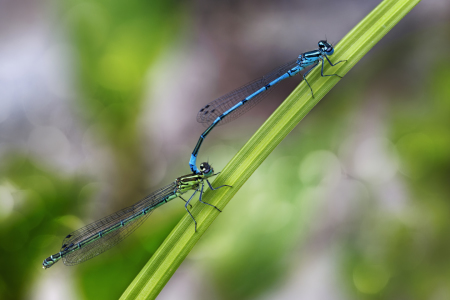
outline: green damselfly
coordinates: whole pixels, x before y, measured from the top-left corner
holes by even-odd
[[[92,258],[104,252],[117,244],[129,235],[146,220],[154,209],[178,197],[186,202],[185,207],[195,224],[195,232],[197,229],[197,223],[188,208],[192,199],[197,192],[200,192],[199,201],[204,204],[211,206],[220,211],[220,209],[213,205],[202,201],[202,197],[204,189],[204,182],[205,180],[212,191],[228,185],[224,185],[214,188],[207,179],[215,175],[213,169],[208,163],[205,162],[200,165],[200,170],[199,174],[190,174],[179,177],[172,183],[152,193],[133,205],[125,208],[75,231],[66,236],[59,253],[50,256],[43,261],[43,269],[49,268],[62,259],[65,265],[76,265]],[[181,195],[191,190],[195,191],[187,201],[182,198]]]

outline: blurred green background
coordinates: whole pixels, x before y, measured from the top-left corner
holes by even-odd
[[[96,258],[72,268],[59,263],[45,272],[41,267],[43,259],[59,251],[63,238],[70,232],[133,203],[155,189],[171,182],[175,177],[189,173],[188,159],[203,127],[194,121],[199,107],[315,47],[320,39],[337,42],[377,5],[379,1],[82,1],[50,1],[14,0],[0,3],[0,299],[117,299],[185,212],[181,199],[156,210],[150,219],[123,243]],[[285,140],[245,184],[167,284],[157,299],[450,299],[450,244],[448,236],[450,229],[450,60],[449,56],[450,6],[446,1],[431,0],[420,4],[399,23],[323,100]],[[199,161],[209,160],[218,172],[300,81],[299,77],[283,83],[261,104],[236,122],[215,129],[200,151]]]

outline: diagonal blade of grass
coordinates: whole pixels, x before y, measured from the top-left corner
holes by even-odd
[[[215,191],[208,190],[204,195],[204,201],[211,203],[223,209],[234,195],[272,151],[286,136],[312,109],[340,79],[336,77],[320,77],[320,67],[309,74],[308,80],[316,94],[312,99],[308,86],[303,82],[299,85],[228,164],[215,181],[213,186],[218,186],[223,184],[232,185],[232,188],[225,188]],[[194,232],[193,222],[187,214],[178,224],[122,295],[121,299],[153,299],[157,296],[196,243],[218,215],[218,211],[210,207],[196,204],[192,211],[198,223],[198,232]],[[395,25],[421,0],[386,0],[381,3],[344,37],[335,48],[333,63],[343,59],[348,62],[339,64],[330,71],[329,66],[324,69],[326,74],[336,73],[343,76]]]

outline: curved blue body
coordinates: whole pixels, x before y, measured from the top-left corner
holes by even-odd
[[[297,60],[293,63],[289,63],[278,68],[274,71],[257,80],[250,83],[230,93],[211,102],[201,109],[197,118],[200,122],[210,124],[208,128],[201,134],[197,143],[191,155],[189,163],[190,168],[195,174],[199,174],[199,170],[196,166],[196,161],[199,150],[203,141],[212,129],[225,119],[231,120],[238,117],[252,107],[264,97],[268,94],[268,90],[284,79],[297,75],[301,71],[310,66],[313,66],[302,76],[309,86],[313,96],[313,92],[306,78],[307,74],[322,61],[322,69],[321,73],[322,77],[327,76],[340,76],[336,74],[326,75],[323,74],[324,60],[326,59],[331,66],[333,66],[343,61],[332,64],[328,57],[334,53],[334,49],[331,44],[323,40],[318,43],[318,49],[300,54]],[[212,119],[211,116],[218,116]],[[275,79],[273,75],[277,75]]]

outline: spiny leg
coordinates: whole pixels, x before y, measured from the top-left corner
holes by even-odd
[[[313,91],[309,83],[306,78],[306,76],[319,64],[317,63],[313,66],[302,75],[303,77],[303,78],[307,84],[310,89],[313,99],[314,97]]]
[[[202,202],[200,203],[206,204],[215,208],[216,209],[220,212],[223,212],[220,209],[213,205],[202,201],[202,197],[204,188],[204,184],[202,181],[202,185],[199,198],[199,202]]]
[[[188,203],[190,206],[190,203],[189,203],[194,196],[198,191],[198,188],[191,196],[187,202],[186,201],[185,208],[193,220],[195,224],[195,233],[197,230],[196,231],[197,226],[197,223],[195,219],[187,207]]]
[[[208,184],[211,190],[216,190],[226,186],[227,187],[231,187],[233,186],[227,185],[223,185],[216,188],[213,187],[210,182],[206,179],[206,181]]]
[[[329,60],[328,56],[325,55],[325,57],[331,66],[334,66],[342,62],[346,62],[348,60],[343,60],[336,62],[338,63],[332,64],[333,63]]]
[[[340,75],[336,74],[325,75],[323,74],[324,64],[324,60],[322,59],[321,75],[322,77],[335,76],[339,76],[337,77],[342,78]],[[342,62],[344,62],[347,60],[343,60],[338,62],[334,64],[332,64],[328,57],[325,54],[324,56],[327,60],[330,65],[333,66],[334,66]]]
[[[180,196],[179,197],[180,199],[187,203],[187,201],[183,198]],[[193,207],[191,206],[193,205],[189,204],[191,208]]]

